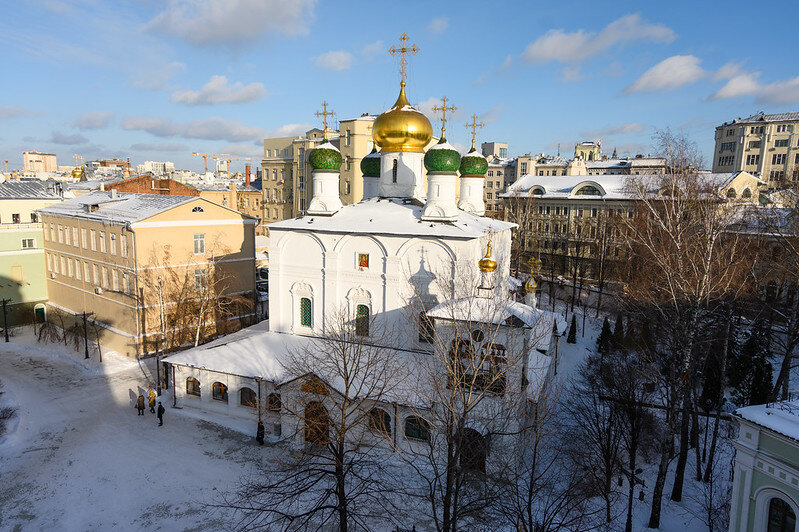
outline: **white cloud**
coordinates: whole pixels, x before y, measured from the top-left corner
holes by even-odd
[[[761,89],[758,79],[758,73],[740,73],[731,77],[720,89],[710,96],[711,100],[731,98],[742,96],[758,94]]]
[[[221,118],[199,119],[184,123],[174,121],[159,117],[134,116],[123,119],[121,125],[124,130],[138,130],[145,131],[157,137],[179,137],[212,140],[225,140],[231,142],[252,141],[266,137],[265,132],[262,128],[248,126],[239,122]]]
[[[304,134],[313,127],[311,124],[305,123],[299,124],[294,123],[290,124],[286,124],[268,132],[267,137],[295,136]]]
[[[79,129],[84,130],[102,129],[108,126],[114,118],[114,113],[109,111],[93,111],[78,115],[72,124]]]
[[[361,53],[364,57],[368,59],[372,59],[380,54],[384,53],[385,48],[385,44],[381,39],[372,43],[366,45],[362,48]]]
[[[244,157],[254,157],[261,158],[263,155],[263,143],[260,141],[257,145],[249,144],[230,144],[223,148],[224,153],[227,153],[235,156]]]
[[[499,115],[504,107],[504,103],[500,103],[492,108],[486,112],[480,115],[480,120],[485,123],[490,123],[495,122],[499,120]]]
[[[174,91],[171,97],[171,101],[194,105],[212,105],[218,103],[226,103],[237,104],[251,102],[264,97],[266,92],[262,83],[254,82],[244,86],[240,81],[229,85],[226,76],[215,75],[198,91]]]
[[[49,142],[56,143],[56,144],[73,145],[84,144],[88,143],[88,139],[84,136],[80,134],[70,134],[72,135],[64,134],[59,132],[53,131]]]
[[[174,36],[193,44],[204,45],[224,44],[233,47],[239,47],[252,44],[265,36],[274,34],[291,35],[306,35],[309,30],[309,22],[313,19],[316,0],[169,0],[165,9],[145,25],[145,30]]]
[[[442,34],[448,29],[449,25],[449,19],[445,17],[439,17],[431,20],[428,26],[428,30],[435,34]]]
[[[552,29],[527,46],[521,56],[530,63],[543,63],[551,61],[557,61],[566,63],[577,62],[601,53],[616,45],[622,45],[636,41],[663,43],[671,43],[676,37],[675,32],[664,25],[648,23],[637,13],[622,17],[608,25],[598,33],[588,32],[582,29],[569,33],[561,29]]]
[[[789,80],[781,81],[762,86],[756,102],[764,103],[785,104],[799,103],[799,76]]]
[[[710,100],[733,98],[745,96],[755,96],[756,103],[785,104],[792,104],[799,103],[799,77],[767,84],[763,84],[759,81],[760,73],[756,72],[751,73],[742,71],[732,77],[717,91],[710,96]]]
[[[645,72],[632,84],[625,89],[625,93],[646,92],[672,90],[697,81],[707,74],[700,66],[700,59],[692,55],[677,55],[668,58],[655,65]]]
[[[319,68],[334,71],[342,71],[351,68],[354,59],[352,54],[342,50],[337,51],[332,51],[321,54],[314,59],[314,64]]]
[[[561,81],[565,83],[568,82],[577,82],[581,81],[585,79],[579,67],[575,66],[568,66],[563,68],[561,75]]]
[[[189,148],[187,145],[179,143],[139,143],[131,146],[130,149],[137,151],[147,151],[170,152],[188,152]]]
[[[641,132],[644,128],[643,124],[635,123],[626,123],[613,126],[609,125],[597,130],[584,131],[580,134],[586,138],[599,138]]]
[[[732,78],[736,76],[742,72],[740,63],[735,63],[731,62],[722,66],[713,76],[713,81],[719,81]]]
[[[13,106],[0,106],[0,119],[7,119],[20,117],[33,115],[38,113],[32,111],[24,108]]]
[[[173,77],[186,68],[185,64],[175,61],[155,68],[150,67],[140,70],[135,76],[134,87],[152,90],[163,90],[167,89]]]

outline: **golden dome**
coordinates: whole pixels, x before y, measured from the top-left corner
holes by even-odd
[[[72,178],[78,180],[83,180],[83,168],[79,166],[77,166],[73,169],[72,174]]]
[[[491,273],[495,271],[498,265],[496,261],[492,259],[492,245],[490,240],[487,245],[486,255],[478,263],[480,271],[486,273]]]
[[[380,147],[382,152],[422,152],[432,138],[432,127],[428,118],[409,104],[405,94],[405,82],[402,81],[399,95],[396,102],[390,109],[378,116],[374,123],[372,133],[374,142]]]

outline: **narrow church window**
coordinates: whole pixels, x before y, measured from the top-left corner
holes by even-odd
[[[387,434],[391,434],[391,417],[386,411],[379,408],[373,408],[369,413],[369,426],[370,430]]]
[[[421,312],[419,315],[419,341],[425,343],[432,343],[434,339],[435,332],[433,323],[431,319],[427,316],[426,312]]]
[[[226,385],[220,382],[214,382],[212,386],[212,398],[215,400],[226,402],[228,401],[228,389]]]
[[[398,163],[397,159],[393,159],[392,176],[392,183],[397,183],[398,169]]]
[[[369,336],[369,329],[370,313],[368,305],[358,305],[356,309],[356,317],[355,332],[357,336]]]
[[[257,406],[257,397],[255,391],[247,387],[243,387],[240,391],[240,403],[242,406],[253,407],[253,408]]]
[[[272,412],[280,412],[282,407],[282,402],[280,394],[275,393],[271,393],[268,397],[268,410]]]
[[[405,436],[410,439],[425,441],[429,441],[430,437],[430,431],[429,424],[424,420],[418,417],[412,416],[405,419]]]
[[[300,303],[300,322],[301,326],[306,327],[312,327],[312,323],[311,300],[308,298],[301,298]]]
[[[196,379],[192,377],[188,377],[186,381],[186,393],[189,395],[193,395],[198,397],[201,395],[200,386],[200,382]]]

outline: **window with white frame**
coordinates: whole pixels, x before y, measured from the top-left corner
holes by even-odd
[[[199,292],[203,291],[206,287],[207,280],[206,271],[203,269],[195,269],[194,274],[195,290]]]
[[[115,234],[111,233],[109,234],[110,240],[110,251],[111,255],[116,255],[117,250],[116,239],[117,238]]]
[[[60,265],[61,273],[62,275],[66,275],[67,271],[66,264],[66,259],[63,255],[60,258]]]
[[[114,269],[112,271],[112,289],[115,291],[119,291],[119,274],[118,270]]]
[[[81,234],[82,248],[86,250],[88,246],[87,241],[87,230],[83,227],[81,230]]]
[[[72,231],[72,243],[75,247],[79,247],[80,246],[78,238],[78,228],[73,226]]]
[[[194,246],[194,254],[201,254],[205,253],[205,234],[194,234],[193,240]]]
[[[102,287],[106,289],[109,287],[109,280],[108,271],[107,267],[103,266],[102,269]]]
[[[106,236],[105,232],[101,231],[99,234],[100,248],[100,252],[105,253],[107,252]]]
[[[31,238],[21,239],[21,248],[24,249],[32,249],[36,248],[36,243],[35,239]]]
[[[87,283],[92,281],[91,280],[91,272],[90,265],[88,262],[84,262],[84,278]]]
[[[120,238],[121,256],[125,258],[129,257],[128,256],[128,238],[126,234],[122,234]]]
[[[90,235],[90,242],[92,252],[97,250],[96,237],[96,232],[95,230],[91,230]]]
[[[75,279],[77,280],[81,280],[82,272],[82,270],[81,261],[76,259],[75,264]]]

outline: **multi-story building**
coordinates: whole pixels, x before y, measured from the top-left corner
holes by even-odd
[[[38,180],[28,181],[19,181],[13,180],[0,183],[0,298],[7,301],[7,314],[10,325],[32,322],[36,311],[43,313],[47,295],[42,225],[36,210],[62,202],[62,185],[53,181],[43,182]]]
[[[501,195],[509,184],[513,183],[515,173],[514,172],[515,167],[512,159],[502,158],[492,155],[487,156],[488,164],[488,168],[485,179],[485,185],[483,190],[486,216],[502,218],[502,200]],[[507,154],[507,145],[503,148],[497,148],[497,151],[504,150]],[[485,156],[486,143],[483,143],[483,150]],[[489,143],[495,146],[501,143]]]
[[[194,188],[199,191],[200,196],[221,205],[232,208],[259,221],[255,228],[255,235],[265,235],[265,227],[261,224],[263,213],[263,194],[261,189],[253,184],[231,182],[230,183],[194,184]]]
[[[508,144],[503,142],[486,142],[481,144],[481,151],[483,155],[488,158],[494,157],[502,159],[508,159]]]
[[[586,141],[575,144],[574,157],[576,159],[581,159],[584,161],[595,161],[601,159],[601,141]]]
[[[168,175],[175,171],[175,166],[173,162],[166,161],[162,162],[158,161],[145,161],[144,163],[137,165],[136,169],[139,174],[149,173],[155,176],[161,176]]]
[[[91,313],[90,321],[97,326],[101,345],[126,355],[138,357],[153,354],[165,330],[167,349],[176,348],[188,341],[193,342],[198,323],[202,339],[223,328],[231,331],[253,314],[253,304],[243,305],[241,297],[253,301],[255,287],[254,230],[256,219],[200,197],[119,193],[113,190],[92,192],[39,210],[44,228],[44,243],[50,313],[55,310],[66,328],[79,321],[84,313]],[[230,303],[224,310],[218,303]],[[186,312],[195,313],[190,319]]]
[[[614,216],[628,216],[637,206],[637,200],[626,186],[627,177],[619,175],[538,176],[528,175],[518,180],[502,195],[508,219],[520,225],[517,236],[523,254],[541,259],[544,273],[548,275],[566,275],[578,268],[582,277],[597,279],[599,259],[604,261],[606,278],[612,277],[613,265],[624,260],[613,222]],[[757,204],[759,200],[759,188],[762,182],[746,171],[724,174],[702,174],[702,179],[712,184],[720,198]],[[656,183],[662,176],[653,174],[639,178]]]
[[[745,171],[757,176],[765,182],[770,190],[779,189],[799,181],[799,111],[786,113],[770,114],[760,113],[744,119],[739,118],[718,126],[715,131],[715,146],[713,158],[713,172],[724,172]]]
[[[28,172],[56,172],[58,169],[56,154],[45,153],[34,151],[25,151],[23,154],[23,171]]]

